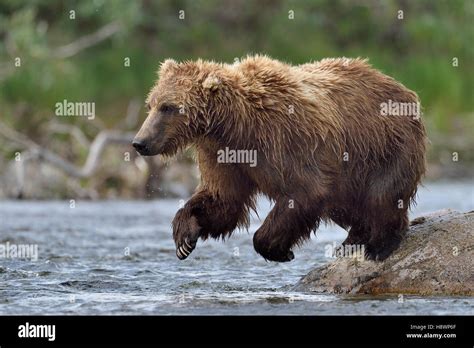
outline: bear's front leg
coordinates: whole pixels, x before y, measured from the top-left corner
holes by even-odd
[[[178,211],[173,221],[173,236],[176,246],[176,252],[178,259],[185,260],[194,249],[199,238],[204,239],[211,237],[216,239],[228,235],[239,225],[248,225],[248,210],[251,203],[241,200],[229,198],[225,199],[217,197],[206,190],[196,192],[191,199],[187,202],[183,208]]]
[[[255,250],[267,260],[281,262],[291,261],[294,257],[292,247],[305,239],[309,239],[311,231],[316,228],[319,224],[320,219],[319,215],[320,211],[317,204],[307,202],[303,204],[299,204],[290,199],[279,199],[262,225],[255,233],[253,240]],[[293,201],[294,204],[289,203]]]
[[[197,217],[191,214],[191,209],[182,208],[178,211],[173,220],[173,237],[175,242],[176,248],[176,254],[179,259],[182,260],[186,259],[189,255],[195,248],[198,239],[200,234],[201,227],[198,222]]]

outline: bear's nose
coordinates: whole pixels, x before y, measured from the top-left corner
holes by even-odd
[[[132,146],[140,153],[146,149],[146,143],[142,140],[138,139],[134,139],[132,143]]]

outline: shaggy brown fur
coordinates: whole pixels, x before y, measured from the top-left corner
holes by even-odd
[[[134,145],[142,155],[172,155],[182,148],[194,143],[202,179],[195,194],[177,214],[173,222],[173,234],[179,259],[185,259],[194,248],[198,239],[228,237],[237,226],[248,226],[249,209],[254,209],[254,197],[261,192],[276,203],[253,239],[255,250],[268,260],[289,261],[294,257],[291,249],[310,237],[321,221],[333,221],[350,232],[345,244],[365,244],[367,255],[373,259],[385,259],[397,248],[408,225],[407,211],[416,194],[417,186],[425,170],[425,131],[421,119],[407,116],[382,116],[381,105],[390,101],[418,103],[417,95],[393,79],[372,68],[362,59],[329,59],[297,66],[291,66],[264,56],[251,56],[238,63],[231,65],[202,61],[178,63],[172,60],[164,61],[159,72],[159,80],[148,96],[149,115],[134,141]],[[259,165],[217,163],[217,151],[225,148],[257,150]]]

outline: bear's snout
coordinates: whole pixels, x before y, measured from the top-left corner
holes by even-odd
[[[140,139],[134,139],[132,143],[132,145],[135,149],[135,150],[141,154],[147,149],[147,145],[145,141]]]
[[[158,154],[159,152],[156,148],[156,146],[153,146],[150,141],[139,138],[136,137],[132,142],[132,145],[139,154],[143,156],[153,156]]]

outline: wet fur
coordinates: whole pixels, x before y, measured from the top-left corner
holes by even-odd
[[[380,104],[389,100],[401,102],[418,102],[418,96],[393,79],[370,67],[364,59],[327,59],[294,67],[265,56],[250,56],[238,63],[230,65],[204,61],[177,63],[171,60],[165,62],[159,71],[160,79],[147,97],[153,111],[165,102],[184,106],[186,113],[161,124],[161,138],[158,153],[170,156],[180,149],[191,144],[195,145],[202,182],[193,196],[177,214],[173,222],[173,233],[177,248],[186,240],[195,246],[197,239],[228,237],[236,227],[249,226],[249,209],[255,209],[255,196],[261,192],[276,203],[253,238],[255,250],[268,260],[289,262],[293,257],[292,248],[308,239],[322,221],[332,221],[349,231],[345,244],[365,244],[368,258],[383,260],[397,248],[408,226],[408,208],[414,201],[418,184],[425,171],[425,131],[422,121],[406,116],[380,116]],[[257,150],[259,164],[253,168],[246,164],[217,164],[217,150],[226,148]],[[154,130],[147,129],[147,121],[140,132],[152,138]],[[197,225],[189,222],[192,217],[197,218]],[[349,155],[348,161],[343,161],[345,152]]]

